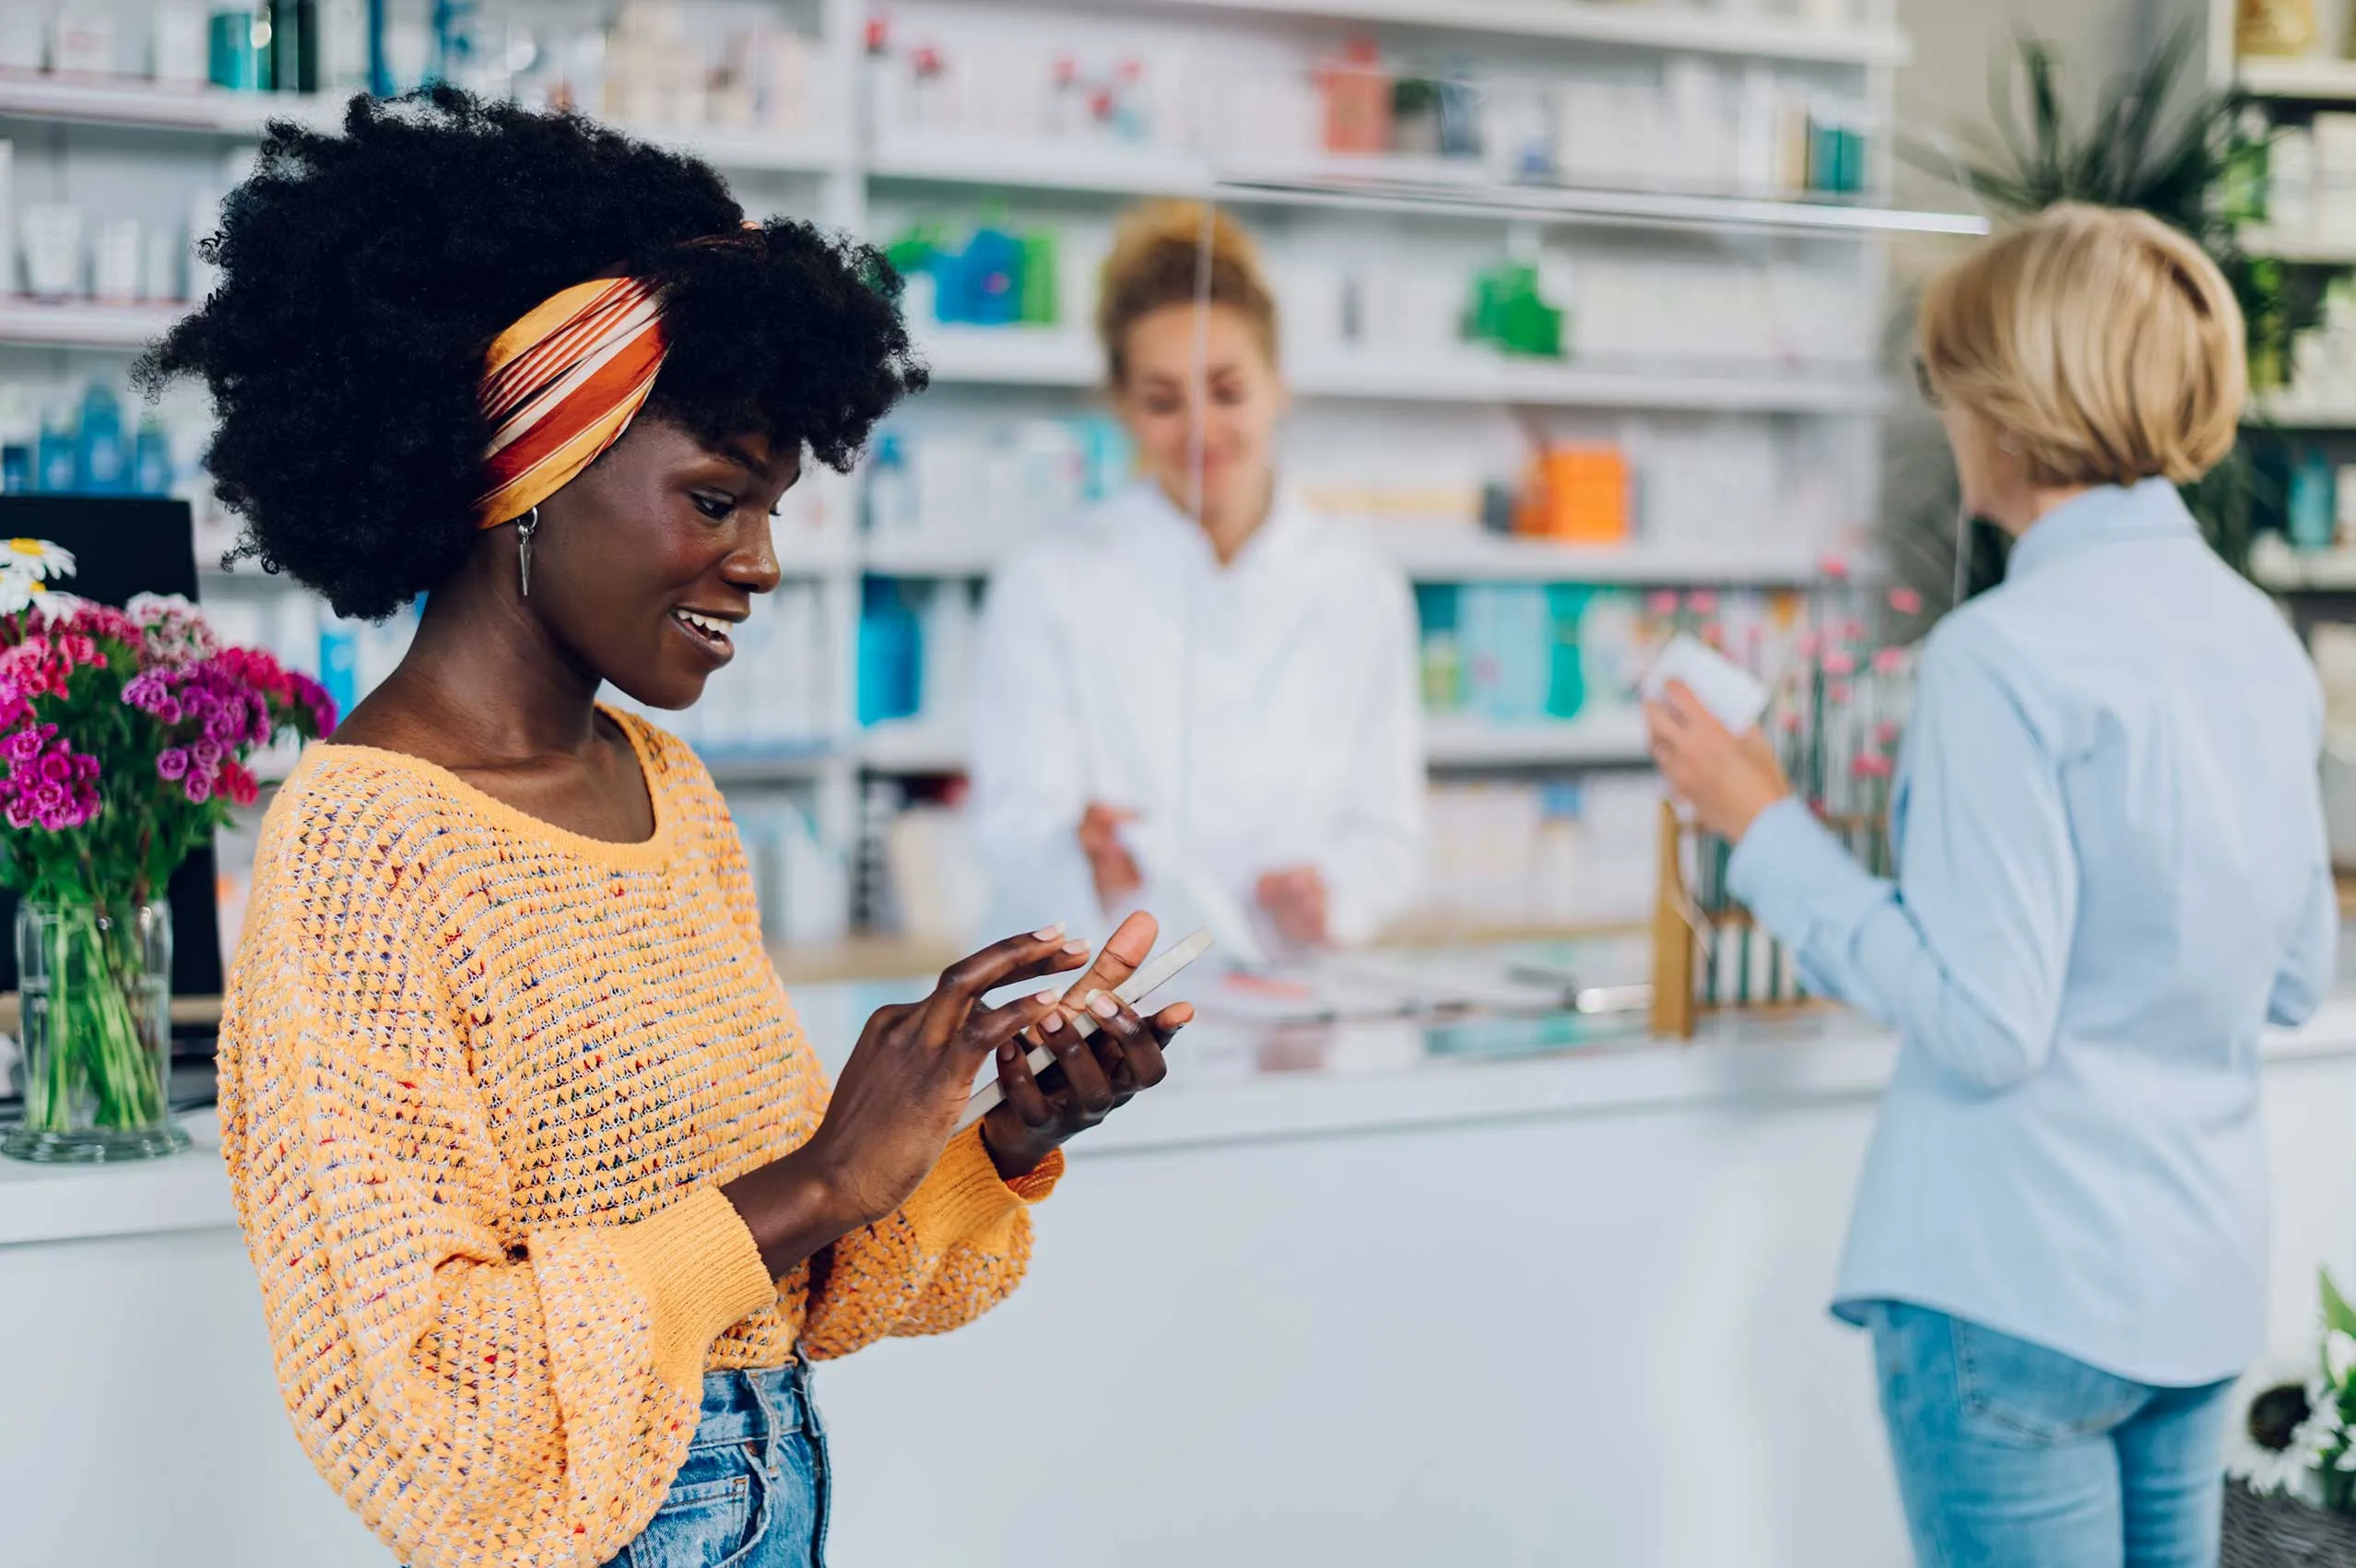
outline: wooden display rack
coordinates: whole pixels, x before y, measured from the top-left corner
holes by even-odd
[[[1704,1012],[1737,1010],[1748,1013],[1791,1014],[1824,1007],[1825,1000],[1798,990],[1736,1003],[1705,999],[1701,965],[1705,954],[1714,958],[1719,943],[1734,934],[1761,928],[1749,911],[1730,902],[1715,913],[1702,908],[1693,896],[1684,871],[1684,846],[1703,836],[1665,799],[1661,807],[1655,904],[1652,923],[1654,948],[1650,1026],[1655,1036],[1692,1040]],[[1830,817],[1821,819],[1845,843],[1883,828],[1881,820],[1860,817]],[[1772,948],[1768,959],[1771,971],[1783,961]]]

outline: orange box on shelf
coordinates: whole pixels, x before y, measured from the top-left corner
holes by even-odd
[[[1625,457],[1616,446],[1559,445],[1547,448],[1533,463],[1515,519],[1516,532],[1567,544],[1621,545],[1629,538],[1629,467]]]

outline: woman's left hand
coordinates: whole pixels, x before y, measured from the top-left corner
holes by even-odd
[[[1673,791],[1690,805],[1702,827],[1731,841],[1738,841],[1760,814],[1792,793],[1764,734],[1756,727],[1738,737],[1729,732],[1682,681],[1670,681],[1661,700],[1643,704],[1652,753]]]
[[[1036,1040],[1027,1034],[1000,1048],[996,1074],[1005,1098],[981,1122],[983,1140],[1003,1179],[1027,1174],[1064,1142],[1095,1126],[1137,1094],[1161,1082],[1168,1073],[1163,1051],[1176,1032],[1195,1017],[1190,1004],[1174,1003],[1147,1019],[1115,997],[1113,991],[1149,957],[1159,926],[1149,914],[1132,914],[1103,945],[1088,974],[1066,995],[1062,1012],[1052,1014]],[[1053,1087],[1042,1085],[1027,1065],[1026,1052],[1042,1039],[1057,1057]],[[1069,1021],[1085,1010],[1094,1017],[1096,1032],[1082,1041]]]

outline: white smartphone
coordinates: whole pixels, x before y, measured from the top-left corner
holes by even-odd
[[[1210,928],[1200,928],[1138,968],[1126,982],[1115,987],[1113,994],[1134,1009],[1214,945]],[[957,1126],[961,1132],[1002,1102],[1004,1090],[995,1078],[972,1094]],[[1032,1048],[1025,1058],[1033,1074],[1044,1072],[1056,1059],[1053,1051],[1043,1043]],[[1084,1011],[1066,1020],[1078,1038],[1084,1040],[1098,1031],[1098,1019]]]

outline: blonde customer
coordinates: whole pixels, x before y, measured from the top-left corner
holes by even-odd
[[[2198,1568],[2218,1555],[2221,1441],[2230,1380],[2263,1349],[2268,1200],[2257,1070],[2260,1030],[2305,1020],[2332,975],[2338,918],[2317,794],[2320,696],[2311,666],[2278,612],[2209,552],[2175,492],[2231,450],[2244,397],[2243,319],[2217,267],[2186,238],[2143,215],[2067,205],[1982,246],[1928,289],[1918,327],[1921,377],[1953,446],[1967,507],[2015,536],[2005,583],[1950,615],[1928,641],[1894,809],[1898,879],[1867,876],[1791,796],[1757,736],[1731,737],[1679,690],[1647,714],[1663,771],[1710,827],[1737,840],[1731,886],[1828,989],[1897,1026],[1904,1040],[1857,1197],[1834,1310],[1872,1331],[1882,1404],[1916,1550],[1925,1564]]]

